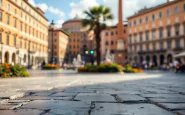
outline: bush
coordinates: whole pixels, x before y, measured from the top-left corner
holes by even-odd
[[[47,70],[59,69],[60,67],[58,65],[52,64],[46,64],[46,65],[42,67],[42,69]]]
[[[29,77],[30,76],[27,72],[25,67],[17,64],[13,65],[14,66],[7,64],[1,64],[0,67],[0,77],[5,77],[3,78],[8,77]]]
[[[123,72],[128,73],[139,73],[144,71],[140,68],[132,68],[128,63],[123,70]]]
[[[101,64],[99,66],[93,65],[91,64],[83,67],[79,67],[78,69],[78,72],[96,72],[105,73],[109,73],[122,72],[123,68],[123,67],[115,63],[105,63]]]

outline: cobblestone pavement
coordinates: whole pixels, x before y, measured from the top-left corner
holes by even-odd
[[[78,74],[72,71],[30,71],[33,77],[29,78],[5,79],[0,79],[0,115],[177,115],[185,115],[185,74],[175,74],[171,72],[167,73],[161,72],[150,72],[138,74]]]

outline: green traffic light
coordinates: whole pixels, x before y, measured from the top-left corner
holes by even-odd
[[[94,51],[92,50],[91,49],[90,54],[94,54]]]

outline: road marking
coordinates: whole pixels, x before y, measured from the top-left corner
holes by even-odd
[[[71,82],[67,84],[67,86],[71,86],[70,85],[80,81],[79,79],[76,80]]]

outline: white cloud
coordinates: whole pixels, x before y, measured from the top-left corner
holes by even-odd
[[[57,27],[61,27],[64,22],[64,21],[65,20],[61,19],[56,21],[56,25]]]
[[[44,12],[49,9],[48,8],[47,4],[43,3],[39,4],[37,4],[37,8],[38,7],[44,11]]]
[[[35,2],[33,1],[35,0],[28,0],[28,1],[31,5],[36,6]]]
[[[48,10],[52,13],[60,16],[60,17],[64,17],[65,15],[65,13],[56,8],[55,8],[51,6],[51,8],[50,6]]]
[[[71,4],[70,2],[70,6],[72,9],[69,15],[71,19],[72,18],[74,18],[77,14],[80,18],[84,18],[85,16],[83,12],[85,11],[83,10],[86,10],[91,7],[99,5],[99,3],[95,0],[80,0],[80,2],[76,3],[72,2]]]

